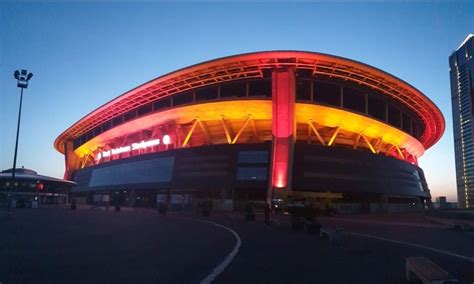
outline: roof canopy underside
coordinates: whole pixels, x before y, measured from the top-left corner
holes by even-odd
[[[237,55],[209,61],[178,70],[152,80],[122,95],[98,108],[77,122],[61,134],[56,140],[54,145],[57,150],[64,153],[64,140],[76,138],[108,120],[154,100],[204,86],[224,82],[249,78],[262,78],[264,70],[289,67],[310,70],[314,76],[325,76],[338,78],[354,82],[371,88],[383,95],[389,96],[411,110],[421,118],[425,130],[420,140],[423,146],[427,149],[437,142],[443,134],[445,127],[445,122],[442,114],[435,104],[414,87],[403,81],[383,71],[365,64],[348,59],[325,54],[296,51],[269,51]]]

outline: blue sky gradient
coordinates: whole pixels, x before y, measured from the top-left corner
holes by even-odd
[[[17,165],[35,169],[41,174],[62,177],[64,170],[64,157],[53,149],[53,141],[62,131],[99,106],[144,82],[179,68],[219,57],[254,51],[287,49],[321,52],[349,58],[377,67],[408,82],[426,94],[441,108],[447,123],[446,132],[440,142],[427,152],[420,160],[433,196],[446,195],[453,201],[456,197],[448,57],[469,33],[474,32],[474,1],[449,3],[292,3],[148,3],[135,4],[119,3],[0,3],[0,169],[10,168],[12,164],[19,96],[19,92],[12,74],[14,70],[25,68],[35,74],[25,94]]]

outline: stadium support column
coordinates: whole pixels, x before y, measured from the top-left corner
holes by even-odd
[[[269,186],[267,193],[267,201],[270,205],[274,192],[278,192],[291,190],[291,182],[293,158],[294,140],[294,132],[295,124],[294,115],[295,93],[295,74],[293,68],[282,68],[272,70],[272,151]]]
[[[64,142],[65,156],[65,170],[64,179],[69,181],[72,177],[72,173],[79,168],[79,160],[75,153],[74,152],[73,144],[73,140],[68,140]]]

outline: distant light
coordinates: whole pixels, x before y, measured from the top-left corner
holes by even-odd
[[[163,144],[167,145],[171,143],[171,139],[169,135],[164,135],[162,139],[163,140]]]

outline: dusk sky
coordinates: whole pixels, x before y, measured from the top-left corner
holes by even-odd
[[[87,4],[71,3],[0,3],[0,170],[12,168],[19,94],[13,74],[16,69],[26,69],[35,74],[25,93],[17,165],[37,170],[40,174],[62,177],[64,172],[64,157],[53,148],[53,142],[60,133],[94,109],[123,93],[145,82],[176,69],[223,56],[263,50],[301,50],[319,52],[345,57],[377,67],[412,84],[436,103],[444,114],[447,126],[443,138],[420,159],[420,165],[424,170],[433,198],[445,194],[451,202],[456,198],[448,58],[469,33],[474,33],[474,2],[438,3],[336,3],[332,4],[318,3],[251,3],[231,4],[209,3],[149,3],[133,4],[119,3]]]

